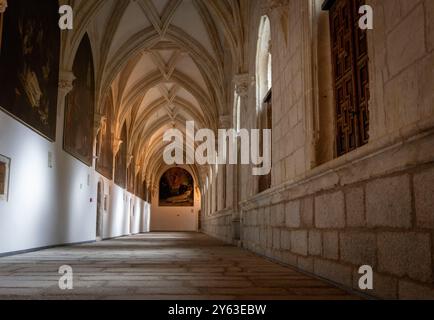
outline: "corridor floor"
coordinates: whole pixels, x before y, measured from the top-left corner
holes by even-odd
[[[196,300],[205,299],[252,300],[257,299],[274,300],[325,299],[358,299],[343,291],[330,285],[269,261],[239,248],[227,245],[202,234],[190,233],[151,233],[90,244],[62,247],[9,257],[0,258],[0,299],[143,299]],[[67,264],[73,268],[73,289],[64,291],[59,289],[59,267]]]

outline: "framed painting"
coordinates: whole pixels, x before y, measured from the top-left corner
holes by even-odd
[[[135,180],[135,196],[139,197],[140,199],[144,200],[143,197],[143,192],[142,187],[143,189],[143,184],[141,180],[141,174],[140,172],[136,175]]]
[[[10,159],[4,156],[0,155],[0,201],[8,201],[9,184],[10,168]]]
[[[64,125],[64,141],[63,146],[65,151],[88,166],[92,166],[93,158],[94,120],[95,98],[94,67],[90,41],[86,33],[77,51],[73,66],[73,73],[76,78],[73,84],[73,88],[66,98],[66,103]]]
[[[176,167],[170,169],[164,173],[160,180],[159,189],[159,207],[194,207],[194,182],[193,178],[190,173],[186,170],[181,168]]]
[[[127,180],[127,129],[126,124],[124,124],[122,130],[120,139],[122,143],[117,154],[115,158],[115,184],[119,186],[124,189],[126,188]]]
[[[133,159],[130,165],[127,170],[127,191],[133,194],[135,193],[135,170],[134,161]]]
[[[96,171],[111,181],[113,178],[113,144],[112,123],[113,119],[112,115],[113,113],[113,109],[112,98],[107,99],[104,112],[105,120],[100,130],[99,135],[97,139],[97,153],[98,157],[96,161]]]
[[[2,17],[2,35],[0,51],[0,107],[8,114],[51,141],[55,141],[59,72],[60,48],[60,31],[58,27],[58,1],[54,0],[37,1],[19,0],[8,1],[8,6]]]

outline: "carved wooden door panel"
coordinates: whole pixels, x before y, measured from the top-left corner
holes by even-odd
[[[369,79],[367,42],[366,31],[359,28],[359,23],[360,15],[358,14],[359,8],[363,4],[364,0],[336,0],[330,10],[330,16],[332,59],[334,78],[334,85],[336,104],[336,130],[337,156],[341,156],[367,143],[369,139],[369,113],[368,109],[369,93]]]
[[[264,100],[263,106],[263,110],[261,111],[260,120],[260,129],[272,129],[272,91],[270,90],[266,96]],[[271,187],[272,181],[271,172],[267,175],[263,176],[259,176],[259,181],[258,192],[260,193],[267,190]],[[260,150],[263,150],[263,144],[264,142],[261,134],[260,143]]]

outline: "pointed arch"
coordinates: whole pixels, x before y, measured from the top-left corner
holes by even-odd
[[[257,111],[259,112],[262,104],[267,94],[272,87],[272,65],[271,42],[271,26],[269,18],[265,14],[261,19],[259,30],[257,47],[256,66],[256,78],[257,100]]]
[[[72,68],[75,78],[72,91],[67,95],[66,100],[64,123],[64,141],[63,146],[65,151],[88,166],[92,166],[93,158],[94,124],[95,102],[95,80],[93,56],[90,39],[85,33],[77,51]]]

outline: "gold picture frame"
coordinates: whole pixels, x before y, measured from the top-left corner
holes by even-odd
[[[3,24],[3,13],[0,13],[0,51],[1,53],[2,45],[2,40]]]
[[[7,203],[9,196],[9,191],[10,173],[10,169],[11,159],[2,155],[0,155],[0,201],[6,201]]]

